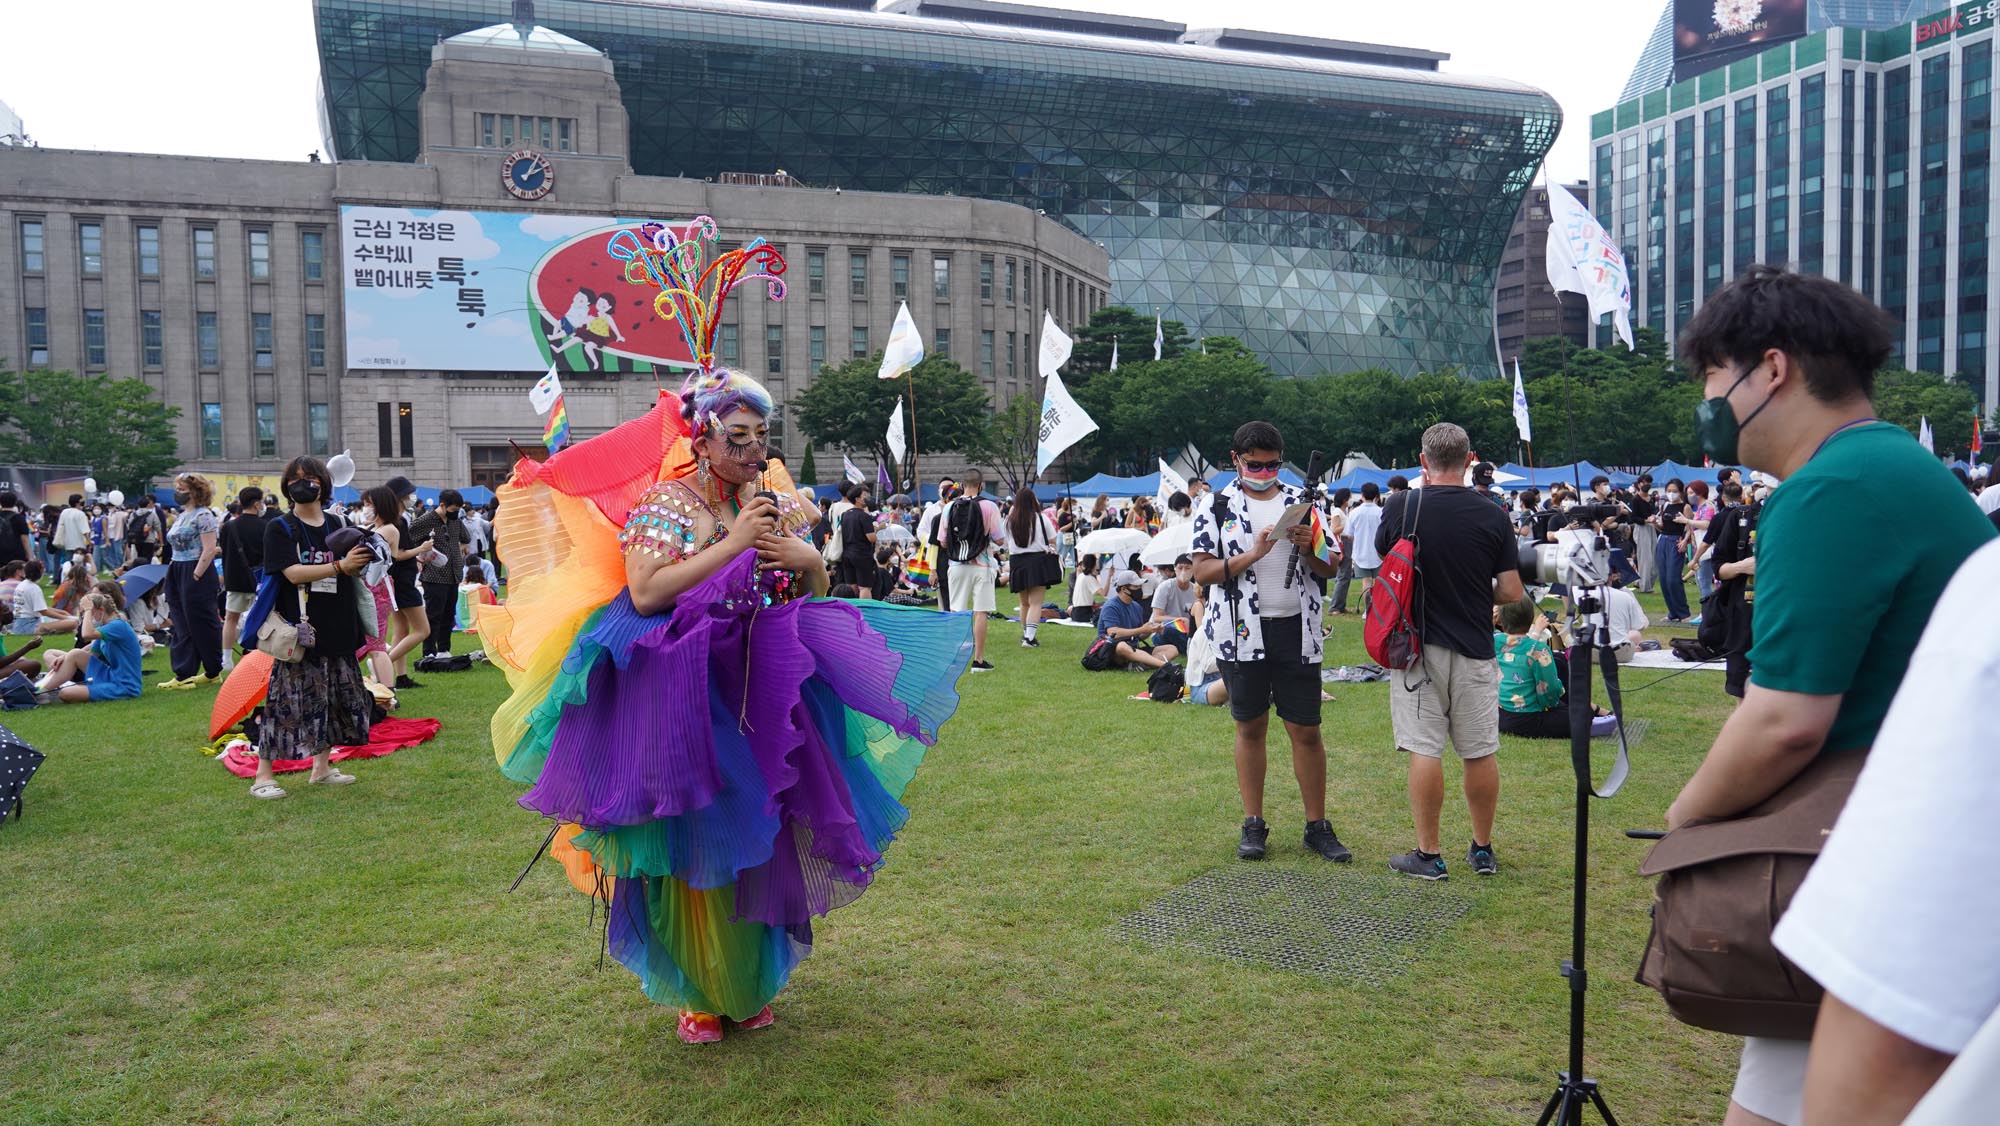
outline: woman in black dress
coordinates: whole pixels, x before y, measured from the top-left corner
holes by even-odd
[[[1007,518],[1007,546],[1009,561],[1009,589],[1018,596],[1024,647],[1038,647],[1036,636],[1046,591],[1062,581],[1062,570],[1055,551],[1057,529],[1048,514],[1043,510],[1033,489],[1023,485],[1016,494]]]

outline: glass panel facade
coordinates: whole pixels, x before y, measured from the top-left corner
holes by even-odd
[[[136,229],[138,254],[139,274],[143,277],[158,277],[160,273],[160,254],[159,229],[155,226],[141,226]]]
[[[1901,323],[1907,323],[1910,311],[1908,305],[1908,229],[1911,91],[1909,66],[1900,66],[1884,74],[1883,121],[1883,215],[1881,293],[1879,304]],[[1903,357],[1902,335],[1898,336],[1894,356]]]
[[[1554,102],[1531,89],[1444,74],[1394,72],[1308,58],[1235,60],[1173,44],[1108,38],[1095,50],[1040,30],[788,5],[781,20],[756,5],[540,2],[535,17],[553,30],[609,51],[630,124],[632,164],[640,174],[705,177],[745,167],[781,167],[808,183],[1009,201],[1040,210],[1109,250],[1113,300],[1238,337],[1285,374],[1379,366],[1406,373],[1453,364],[1480,372],[1492,370],[1492,276],[1524,191],[1560,120]],[[327,133],[338,159],[414,160],[419,144],[417,102],[436,41],[505,18],[504,5],[453,0],[314,0]]]
[[[1659,325],[1664,324],[1667,299],[1667,211],[1670,185],[1666,174],[1666,129],[1657,125],[1646,132],[1646,173],[1647,209],[1646,218],[1645,323]]]
[[[1841,158],[1839,189],[1839,280],[1848,285],[1855,284],[1856,263],[1855,254],[1855,237],[1859,214],[1859,186],[1854,170],[1859,132],[1865,126],[1857,120],[1857,72],[1845,68],[1841,72],[1840,144]]]
[[[26,345],[28,352],[28,363],[31,368],[45,368],[50,361],[47,314],[45,307],[30,307],[25,310]]]
[[[1956,342],[1958,350],[1954,370],[1970,378],[1974,387],[1983,391],[1986,372],[1990,203],[1990,161],[1993,121],[1991,82],[1992,72],[1992,44],[1990,40],[1967,44],[1961,56],[1960,200],[1957,218],[1959,245]]]
[[[1790,264],[1791,140],[1791,97],[1788,87],[1778,86],[1766,92],[1765,182],[1766,196],[1764,259],[1775,264]]]
[[[163,328],[162,315],[159,310],[142,310],[140,314],[141,324],[142,361],[144,368],[157,369],[164,366]]]
[[[1725,232],[1727,212],[1726,137],[1725,110],[1720,106],[1704,111],[1702,130],[1702,296],[1704,300],[1723,283],[1725,270]]]
[[[1758,100],[1755,95],[1737,100],[1734,117],[1735,134],[1733,148],[1734,174],[1734,246],[1732,255],[1731,276],[1738,276],[1757,260],[1757,163]]]
[[[100,309],[85,309],[83,313],[85,368],[95,370],[103,370],[107,365],[107,346],[105,312]]]
[[[1865,103],[1863,133],[1861,184],[1861,205],[1860,288],[1865,296],[1874,299],[1876,292],[1877,175],[1878,135],[1886,132],[1887,123],[1878,131],[1878,75],[1869,73],[1864,76]]]
[[[1672,291],[1673,327],[1668,337],[1675,338],[1692,313],[1695,296],[1695,194],[1696,174],[1695,151],[1695,120],[1691,115],[1680,117],[1674,122],[1673,157],[1673,250]]]
[[[1917,309],[1916,369],[1942,373],[1944,362],[1946,254],[1950,158],[1949,115],[1952,96],[1950,52],[1945,52],[1923,61],[1920,131],[1920,167],[1918,176]]]
[[[1826,103],[1825,75],[1816,74],[1801,78],[1799,89],[1799,161],[1797,235],[1797,263],[1802,272],[1818,274],[1824,270],[1825,225],[1824,202],[1826,135],[1825,115]]]
[[[277,432],[275,403],[255,403],[255,448],[257,457],[275,457],[277,452]]]
[[[201,430],[202,456],[207,457],[223,457],[222,405],[217,402],[203,402],[201,406],[200,422]]]

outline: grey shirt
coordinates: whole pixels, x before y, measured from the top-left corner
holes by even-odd
[[[1169,619],[1190,616],[1200,589],[1191,581],[1184,590],[1174,579],[1162,582],[1153,595],[1152,606],[1160,618]]]

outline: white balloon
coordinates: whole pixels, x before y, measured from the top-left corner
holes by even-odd
[[[114,489],[108,494],[108,498],[111,504],[115,506],[123,505],[124,501],[124,496],[122,491]]]
[[[84,488],[86,493],[95,494],[98,490],[98,485],[95,477],[87,477],[84,481]]]
[[[355,476],[356,467],[348,451],[344,449],[341,454],[333,456],[327,464],[335,488],[347,486]]]

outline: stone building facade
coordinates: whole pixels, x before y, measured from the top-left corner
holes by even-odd
[[[541,427],[525,397],[539,370],[375,369],[349,365],[341,206],[681,220],[711,214],[728,241],[763,235],[790,260],[788,299],[774,303],[748,285],[729,304],[717,358],[763,379],[780,405],[780,441],[798,459],[804,437],[784,434],[783,407],[823,365],[880,351],[902,299],[931,347],[978,375],[997,405],[1039,390],[1034,363],[1043,308],[1070,327],[1107,302],[1109,263],[1102,247],[1020,205],[952,197],[812,190],[779,175],[732,177],[742,184],[633,174],[625,116],[609,61],[598,51],[543,29],[502,25],[449,39],[435,47],[420,111],[425,145],[416,162],[271,162],[0,147],[0,364],[138,376],[181,413],[176,425],[185,467],[238,480],[276,472],[291,455],[351,451],[363,485],[400,473],[428,486],[494,484],[505,477],[512,442],[536,449]],[[582,439],[645,410],[675,372],[565,373],[571,434]],[[503,183],[503,167],[524,139],[545,143],[555,187],[537,200],[518,199]],[[924,461],[927,476],[948,466],[935,456]],[[491,122],[507,119],[505,146]]]

